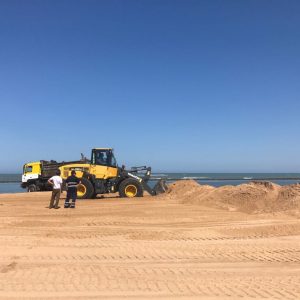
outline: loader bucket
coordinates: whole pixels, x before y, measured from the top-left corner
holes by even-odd
[[[153,191],[154,191],[156,195],[163,193],[165,193],[168,189],[168,187],[165,180],[164,179],[160,179],[156,184],[153,189]]]

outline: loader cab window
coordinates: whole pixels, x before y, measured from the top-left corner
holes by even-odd
[[[110,150],[94,149],[92,153],[92,157],[91,160],[92,164],[97,165],[101,165],[111,167],[116,167],[117,165],[115,158],[112,151]]]
[[[117,163],[115,158],[112,152],[112,155],[111,155],[109,163],[110,163],[110,166],[115,167],[117,167]]]
[[[96,164],[99,165],[107,165],[107,153],[105,152],[96,152]]]

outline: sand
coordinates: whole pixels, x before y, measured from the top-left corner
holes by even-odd
[[[252,214],[282,212],[293,215],[299,216],[300,204],[300,184],[282,186],[266,181],[257,181],[239,185],[237,186],[224,186],[217,188],[206,185],[199,185],[196,181],[190,180],[185,180],[183,181],[177,181],[171,185],[166,196],[169,198],[176,200],[180,203],[200,204],[233,211],[239,211]]]
[[[114,195],[100,199],[79,201],[76,210],[67,209],[51,210],[47,209],[50,192],[0,195],[0,299],[272,299],[300,299],[300,221],[297,211],[299,207],[299,185],[283,187],[267,183],[256,183],[232,187],[215,188],[208,186],[200,186],[194,181],[182,181],[172,185],[168,193],[155,197],[148,196],[134,199],[120,199]]]

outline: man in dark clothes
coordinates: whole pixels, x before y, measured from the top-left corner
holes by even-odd
[[[67,196],[65,201],[64,208],[75,208],[75,204],[77,196],[77,187],[80,182],[80,180],[77,176],[76,178],[76,173],[74,170],[71,172],[71,176],[70,176],[66,179],[67,189]],[[72,203],[71,204],[69,203],[70,199],[72,199]]]

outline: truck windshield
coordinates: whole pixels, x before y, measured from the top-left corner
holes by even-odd
[[[26,165],[24,167],[24,173],[31,172],[32,172],[32,166]]]
[[[91,163],[95,165],[100,165],[112,167],[116,167],[117,165],[116,160],[113,154],[112,150],[98,149],[93,149],[92,154]]]

